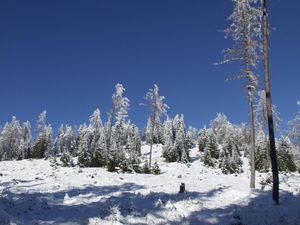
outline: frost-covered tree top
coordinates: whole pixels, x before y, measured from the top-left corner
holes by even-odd
[[[232,22],[229,27],[224,30],[226,39],[232,39],[233,43],[234,43],[232,47],[223,50],[224,56],[224,60],[220,64],[237,61],[241,61],[245,63],[245,68],[241,72],[241,74],[238,74],[231,79],[240,79],[244,77],[248,79],[247,88],[249,97],[253,99],[254,94],[258,85],[258,81],[257,77],[255,73],[256,68],[259,62],[262,57],[263,48],[262,25],[262,10],[257,5],[258,0],[233,0],[234,4],[234,8],[232,13],[227,19]]]
[[[99,130],[102,126],[102,122],[100,116],[101,114],[99,109],[97,108],[90,117],[90,124],[95,130]]]
[[[121,121],[125,119],[127,117],[127,113],[129,108],[129,99],[125,97],[123,97],[123,92],[124,94],[125,89],[122,84],[119,84],[119,83],[115,85],[115,91],[113,95],[112,96],[112,107],[111,116],[115,118],[116,118],[117,121]]]
[[[224,62],[235,61],[239,61],[244,60],[245,54],[244,49],[246,44],[248,55],[248,63],[253,67],[257,66],[258,62],[261,58],[261,54],[263,50],[262,39],[262,13],[261,9],[255,6],[258,0],[233,0],[234,6],[233,13],[227,19],[232,22],[228,28],[224,30],[225,34],[225,38],[231,38],[234,42],[233,48],[228,48],[224,50]]]
[[[149,90],[144,98],[148,103],[145,105],[148,105],[150,108],[152,112],[155,119],[156,120],[160,118],[160,116],[165,115],[165,116],[167,115],[167,111],[169,108],[164,102],[165,98],[164,96],[160,96],[159,93],[159,87],[155,84],[154,83],[154,88]]]
[[[38,120],[37,121],[37,129],[39,133],[41,133],[45,130],[46,126],[46,110],[44,110],[39,116]]]

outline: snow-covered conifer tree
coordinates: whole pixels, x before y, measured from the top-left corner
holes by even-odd
[[[226,141],[225,139],[224,144],[220,153],[220,162],[219,166],[224,174],[227,174],[238,173],[242,172],[242,163],[238,149],[236,147],[232,138],[232,136],[227,136]]]
[[[91,145],[93,137],[93,131],[91,128],[91,126],[88,126],[84,123],[82,126],[81,124],[78,130],[78,162],[79,166],[86,167],[92,166],[93,154],[91,151]]]
[[[195,146],[197,143],[198,137],[197,133],[198,133],[197,129],[190,126],[188,129],[188,130],[186,134],[186,146],[187,148],[191,148]]]
[[[127,116],[127,112],[129,108],[129,99],[123,96],[125,89],[122,84],[116,84],[115,87],[115,91],[113,95],[112,96],[112,108],[109,114],[109,119],[106,125],[107,129],[107,146],[110,150],[110,146],[112,141],[112,131],[114,123],[114,121],[121,123],[124,121]]]
[[[204,152],[204,150],[208,141],[208,132],[206,128],[202,129],[201,129],[199,133],[198,147],[200,152]]]
[[[212,132],[208,132],[207,135],[206,143],[203,152],[202,160],[204,164],[205,165],[211,167],[215,167],[217,163],[217,159],[219,159],[220,150],[219,150],[217,141],[214,133]]]
[[[174,146],[174,138],[173,129],[172,120],[168,118],[164,123],[163,130],[163,135],[164,143],[163,148],[162,155],[168,163],[169,162],[175,162],[176,160],[176,154]]]
[[[154,129],[153,134],[153,143],[159,144],[157,143],[162,143],[162,126],[159,120],[155,125],[153,129]],[[152,139],[152,125],[151,118],[152,117],[148,118],[147,125],[145,131],[145,139],[146,143],[151,143]]]
[[[21,140],[22,142],[22,129],[21,129],[19,121],[17,120],[15,116],[13,116],[11,121],[10,123],[6,123],[1,133],[1,136],[0,141],[2,150],[1,151],[1,160],[21,159],[22,157]]]
[[[288,122],[288,124],[290,128],[288,135],[293,142],[299,149],[300,151],[300,110],[296,115],[294,119]],[[300,105],[300,101],[299,100],[298,105]]]
[[[228,129],[229,129],[233,128],[230,126],[232,126],[225,115],[222,113],[217,113],[217,117],[211,121],[210,125],[213,132],[216,137],[218,143],[221,144],[222,144],[226,137],[226,135],[228,131]]]
[[[24,159],[30,158],[32,157],[33,145],[33,140],[32,135],[30,122],[28,121],[27,121],[23,123],[22,132],[22,143],[21,148],[22,154]]]
[[[153,89],[148,89],[150,90],[146,93],[145,100],[147,101],[147,105],[151,110],[152,113],[151,118],[151,126],[152,124],[151,131],[151,137],[149,162],[150,168],[151,166],[152,152],[152,148],[154,140],[154,134],[155,128],[160,121],[160,117],[167,114],[167,109],[169,108],[164,102],[165,97],[159,95],[159,89],[157,85],[155,84]]]
[[[90,151],[92,155],[92,161],[91,166],[100,167],[105,166],[107,162],[108,154],[107,148],[107,144],[105,140],[105,134],[103,125],[101,119],[101,114],[99,109],[96,109],[90,117],[90,124],[89,126],[92,133],[91,140]]]
[[[176,153],[176,158],[178,162],[182,162],[186,163],[189,162],[189,150],[186,145],[186,136],[185,129],[184,118],[182,114],[180,117],[175,117],[173,127],[174,125],[175,131],[175,135],[174,146]],[[177,120],[175,119],[178,118]]]
[[[256,164],[255,166],[257,171],[264,172],[268,172],[270,168],[269,150],[268,139],[261,125],[256,129],[258,130],[256,133],[256,158],[255,162]]]
[[[257,77],[255,73],[258,63],[262,56],[263,45],[262,44],[262,10],[254,5],[258,0],[233,0],[234,4],[233,12],[228,19],[233,23],[225,30],[226,38],[230,38],[234,41],[234,46],[224,50],[224,60],[222,63],[237,61],[241,61],[245,64],[241,74],[233,78],[234,79],[246,78],[247,82],[247,92],[249,104],[249,108],[251,137],[251,172],[250,187],[255,188],[255,141],[254,126],[253,103],[253,99],[257,86]]]
[[[297,165],[296,165],[294,156],[292,153],[292,144],[289,139],[289,138],[284,136],[280,138],[277,143],[277,148],[278,166],[278,170],[284,172],[296,172],[297,170]]]
[[[37,122],[37,129],[38,133],[37,138],[34,144],[33,151],[33,158],[44,158],[49,152],[51,148],[52,140],[52,129],[51,125],[46,125],[46,111],[43,111],[39,116],[39,118]]]

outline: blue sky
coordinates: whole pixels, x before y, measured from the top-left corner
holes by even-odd
[[[144,126],[149,115],[148,109],[140,105],[146,92],[155,82],[160,88],[160,93],[166,97],[166,103],[170,106],[169,115],[184,114],[187,125],[202,127],[215,117],[217,112],[224,112],[233,123],[248,121],[246,92],[243,87],[244,81],[226,82],[227,77],[240,71],[238,65],[230,65],[214,66],[213,63],[222,60],[221,49],[231,46],[231,42],[224,39],[222,31],[229,24],[226,20],[232,9],[232,1],[228,0],[126,0],[94,0],[84,1],[72,0],[32,1],[11,0],[0,2],[0,110],[0,124],[10,120],[13,114],[21,121],[29,120],[34,125],[40,112],[46,108],[49,122],[56,130],[61,123],[80,124],[86,121],[95,108],[100,108],[104,122],[111,105],[111,96],[114,90],[114,85],[118,82],[122,83],[126,89],[125,95],[131,100],[130,120],[140,127]],[[294,117],[299,108],[295,103],[300,97],[299,89],[300,77],[299,61],[300,57],[300,0],[275,0],[270,2],[270,22],[273,29],[270,39],[270,57],[273,103],[277,105],[284,123]]]

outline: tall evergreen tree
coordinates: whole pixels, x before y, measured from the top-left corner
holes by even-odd
[[[253,99],[257,84],[257,77],[255,72],[258,62],[261,57],[262,47],[262,32],[261,19],[262,17],[261,10],[254,6],[257,0],[233,0],[234,4],[233,12],[228,19],[233,23],[225,30],[226,38],[231,38],[234,43],[234,47],[223,50],[225,58],[222,63],[237,61],[241,61],[245,64],[241,74],[231,79],[237,79],[246,78],[247,82],[247,92],[249,104],[250,125],[251,135],[251,172],[250,187],[255,188],[255,139],[254,126],[253,103]]]
[[[107,129],[107,146],[109,150],[110,148],[111,143],[112,141],[112,131],[114,124],[115,121],[119,123],[123,122],[127,116],[127,112],[129,108],[129,99],[123,96],[125,89],[122,84],[116,84],[115,87],[115,91],[113,95],[112,96],[112,108],[109,114],[109,119],[106,125]]]
[[[15,116],[13,116],[11,121],[10,123],[6,123],[1,133],[0,141],[1,145],[1,160],[21,159],[22,157],[21,140],[22,142],[22,129],[21,129],[19,121],[17,120]]]
[[[154,88],[149,90],[146,94],[145,99],[147,102],[147,107],[148,105],[152,113],[151,118],[151,137],[150,148],[149,165],[151,168],[152,153],[152,149],[154,141],[154,132],[157,124],[160,123],[160,117],[167,114],[167,109],[169,108],[164,102],[165,97],[159,95],[159,89],[157,85],[155,84],[154,83]]]
[[[34,144],[33,151],[33,158],[44,158],[49,152],[51,148],[52,140],[52,129],[51,125],[46,125],[46,111],[43,111],[39,116],[39,118],[37,122],[37,129],[38,133],[37,138]]]
[[[295,159],[292,153],[292,144],[289,139],[288,137],[281,137],[278,141],[277,146],[278,164],[278,170],[284,172],[296,172],[297,170],[297,166],[295,162]]]
[[[33,140],[32,135],[30,122],[28,121],[27,121],[23,123],[22,130],[22,146],[21,144],[22,154],[24,159],[30,158],[32,157],[33,145]]]

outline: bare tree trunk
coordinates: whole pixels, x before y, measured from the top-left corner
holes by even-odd
[[[266,102],[267,108],[268,124],[269,130],[270,152],[271,162],[272,166],[273,184],[273,199],[276,203],[278,206],[279,202],[279,186],[278,169],[276,151],[274,128],[272,112],[272,106],[271,97],[270,84],[269,69],[268,48],[268,31],[267,4],[267,0],[263,0],[263,15],[264,37],[264,64],[265,82]]]
[[[113,108],[109,116],[109,122],[108,126],[109,124],[108,130],[109,128],[108,132],[107,145],[107,149],[110,150],[111,142],[112,130],[114,115],[115,111],[114,109],[114,105]]]
[[[254,123],[253,106],[253,97],[249,95],[249,105],[250,123],[250,130],[251,148],[251,154],[250,152],[251,160],[251,173],[250,184],[250,188],[255,188],[255,136]]]
[[[249,105],[250,133],[251,150],[250,153],[251,175],[250,180],[250,188],[255,188],[255,136],[254,123],[253,102],[253,94],[254,90],[253,83],[253,78],[251,77],[249,58],[249,42],[248,37],[245,37],[244,46],[244,53],[245,69],[245,73],[247,80],[248,84],[247,85],[247,89]]]
[[[149,168],[151,168],[152,158],[153,141],[154,137],[154,129],[155,125],[154,123],[155,121],[154,116],[152,116],[151,121],[152,128],[151,129],[151,136],[150,149]]]

